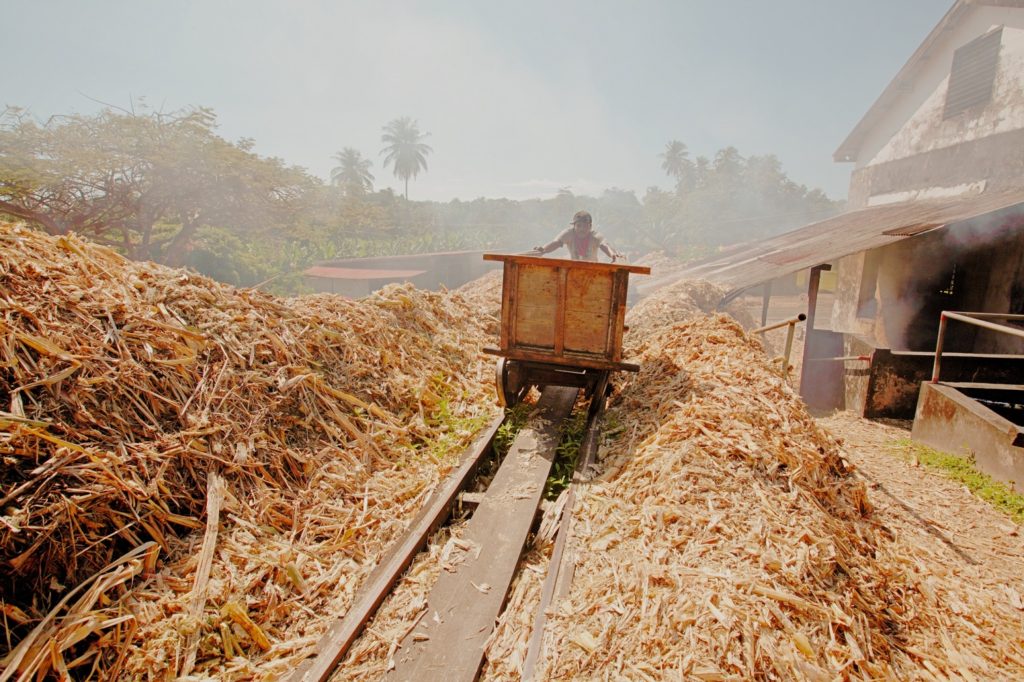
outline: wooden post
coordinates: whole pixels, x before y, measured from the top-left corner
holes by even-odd
[[[808,285],[808,306],[805,336],[799,389],[800,395],[806,397],[805,381],[807,374],[808,361],[811,356],[810,351],[814,334],[817,300],[820,282],[820,272],[831,270],[831,265],[827,263],[811,267]]]
[[[768,313],[772,291],[773,282],[770,280],[763,284],[763,295],[761,319],[761,326],[766,326]]]

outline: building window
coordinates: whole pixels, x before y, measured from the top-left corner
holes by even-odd
[[[997,65],[1002,32],[1002,26],[968,43],[955,51],[952,64],[944,111],[944,120],[953,117],[976,105],[987,103],[991,100]]]

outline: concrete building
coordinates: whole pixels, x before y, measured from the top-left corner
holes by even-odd
[[[851,210],[888,203],[940,198],[1019,187],[1024,171],[1024,5],[1019,0],[958,0],[914,53],[836,151],[833,158],[839,162],[854,162],[848,201]]]
[[[833,155],[836,161],[855,163],[849,190],[849,210],[901,204],[920,213],[913,225],[880,225],[882,235],[909,237],[836,258],[832,266],[840,281],[831,314],[831,329],[844,336],[843,355],[861,355],[880,349],[921,353],[934,351],[941,310],[1024,313],[1024,234],[1020,203],[1024,180],[1024,0],[958,0],[922,43]],[[967,353],[1002,355],[1024,353],[1021,339],[958,323],[949,327],[948,349]],[[869,413],[885,411],[887,403],[904,415],[916,402],[919,371],[908,373],[894,404],[892,390],[873,405],[867,380],[847,379],[844,403]],[[950,207],[959,214],[955,222],[942,221],[939,206]],[[917,364],[927,365],[931,358],[918,356]],[[970,375],[984,371],[971,362]]]
[[[808,314],[800,389],[809,405],[822,408],[845,407],[869,417],[915,418],[914,436],[941,448],[971,450],[984,471],[1024,486],[1024,339],[1017,336],[1024,320],[1012,320],[999,331],[953,320],[944,327],[941,383],[931,382],[942,311],[1024,315],[1024,0],[957,0],[834,153],[837,162],[854,162],[846,213],[690,266],[682,275],[712,279],[732,287],[728,299],[762,285],[768,305],[773,280],[809,269]],[[828,308],[816,307],[818,283],[824,270],[836,275],[835,291]]]

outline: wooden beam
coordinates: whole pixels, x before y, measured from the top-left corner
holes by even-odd
[[[514,330],[518,273],[514,263],[505,264],[503,272],[503,284],[502,289],[503,297],[501,310],[500,345],[501,349],[508,349],[515,337]]]
[[[575,269],[613,270],[625,271],[631,273],[649,275],[651,271],[650,266],[632,265],[620,262],[612,263],[552,258],[550,257],[509,254],[496,254],[488,253],[483,255],[483,260],[490,261],[512,262],[520,264],[539,265],[550,267],[566,266]]]
[[[443,571],[428,598],[426,615],[403,640],[395,659],[395,668],[385,677],[389,680],[444,680],[448,682],[471,682],[476,679],[484,656],[484,645],[492,632],[503,605],[551,468],[565,419],[571,412],[578,390],[561,387],[550,387],[544,390],[536,410],[519,433],[478,508],[468,523],[459,546],[460,555],[453,572]]]
[[[502,415],[495,418],[462,455],[459,466],[453,470],[421,510],[401,540],[392,547],[364,583],[348,612],[325,632],[316,648],[316,656],[302,664],[290,678],[291,682],[322,682],[327,679],[417,553],[423,548],[429,537],[447,517],[458,493],[468,483],[484,454],[488,452],[497,431],[505,419]]]
[[[561,267],[557,269],[556,304],[554,326],[554,331],[553,352],[555,356],[561,357],[564,351],[566,311],[567,305],[567,281],[569,269],[565,267]]]
[[[767,325],[767,318],[772,294],[773,284],[772,280],[768,280],[763,285],[762,307],[761,320],[761,325],[762,327]]]
[[[808,305],[803,354],[802,358],[799,394],[806,399],[807,394],[805,380],[808,375],[807,369],[809,364],[810,354],[810,348],[814,334],[814,327],[821,272],[831,270],[831,264],[827,263],[811,267],[808,283]]]
[[[640,368],[639,364],[624,362],[612,362],[598,356],[573,353],[566,353],[557,357],[546,351],[532,351],[521,349],[512,349],[506,350],[484,347],[481,352],[490,355],[504,357],[509,359],[564,366],[568,368],[585,368],[605,370],[638,372]]]

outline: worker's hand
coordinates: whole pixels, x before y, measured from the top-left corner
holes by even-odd
[[[543,255],[544,251],[544,250],[542,246],[536,246],[532,248],[531,253],[537,254],[539,255]]]

